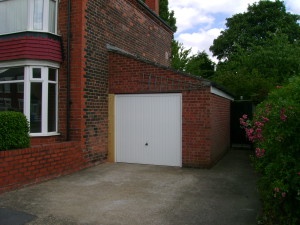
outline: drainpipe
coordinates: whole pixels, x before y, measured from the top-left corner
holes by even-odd
[[[71,35],[71,0],[68,0],[68,5],[67,28],[67,107],[66,130],[66,140],[69,141],[70,141],[70,114],[71,108],[70,110],[71,105],[70,86],[70,63],[71,63],[70,59],[70,55],[71,47],[70,49]]]

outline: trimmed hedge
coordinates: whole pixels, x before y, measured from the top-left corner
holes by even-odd
[[[14,149],[30,147],[29,128],[29,123],[23,113],[19,112],[6,111],[2,111],[0,114],[0,151]]]

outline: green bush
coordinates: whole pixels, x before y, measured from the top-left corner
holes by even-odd
[[[0,151],[21,148],[25,148],[30,146],[29,131],[29,124],[26,118],[23,113],[17,112],[5,111],[4,113],[3,110],[0,114]]]
[[[247,120],[246,114],[240,120],[241,125],[244,126],[245,130],[250,141],[254,142],[256,149],[253,161],[256,169],[260,175],[258,182],[258,187],[261,197],[263,205],[263,214],[261,218],[261,224],[276,225],[292,225],[300,224],[300,77],[295,77],[291,79],[289,84],[283,87],[279,87],[271,93],[265,101],[258,105],[256,112],[252,121]]]

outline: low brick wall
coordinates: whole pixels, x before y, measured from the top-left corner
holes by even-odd
[[[0,151],[0,193],[10,190],[41,182],[56,177],[77,171],[89,165],[84,161],[84,157],[82,151],[82,147],[80,142],[62,142],[58,143],[34,146],[30,148],[20,149],[5,151]]]

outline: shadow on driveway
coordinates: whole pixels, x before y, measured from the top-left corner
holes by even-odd
[[[255,185],[256,177],[250,165],[249,158],[250,152],[245,150],[231,150],[216,166],[208,170],[146,165],[115,163],[117,164],[104,164],[33,186],[0,195],[0,208],[14,210],[35,216],[30,222],[22,224],[35,225],[47,225],[51,224],[70,225],[76,224],[99,225],[214,225],[256,225],[256,216],[260,207]]]

